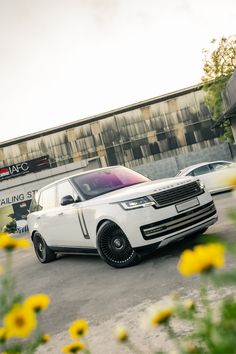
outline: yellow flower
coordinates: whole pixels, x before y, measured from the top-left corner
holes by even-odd
[[[214,268],[219,268],[224,266],[224,252],[225,250],[223,245],[219,243],[214,243],[210,244],[202,245],[195,246],[193,250],[187,250],[183,252],[180,258],[178,265],[178,270],[181,274],[185,276],[189,276],[193,274],[205,272],[210,270]]]
[[[68,331],[72,339],[76,339],[82,336],[87,332],[88,328],[88,323],[83,319],[75,321],[74,321],[71,325]]]
[[[83,342],[79,341],[66,345],[63,349],[63,352],[66,354],[73,353],[77,353],[82,350],[85,349],[85,344]]]
[[[16,240],[17,242],[17,248],[27,248],[31,247],[31,245],[29,241],[30,240],[24,239],[18,239]]]
[[[127,340],[128,338],[128,332],[124,326],[117,326],[115,332],[115,336],[117,340],[123,342]]]
[[[153,312],[150,317],[150,324],[153,326],[157,326],[159,325],[167,322],[173,313],[174,310],[173,307],[166,307],[166,308],[154,311]]]
[[[28,337],[35,328],[37,326],[37,322],[35,314],[31,309],[23,304],[17,304],[4,316],[3,321],[4,326],[10,338],[11,337],[17,337],[24,338]]]
[[[28,297],[23,303],[37,313],[47,308],[50,302],[50,298],[45,294],[36,294]]]
[[[184,306],[187,310],[195,310],[195,306],[196,308],[195,302],[191,299],[187,299],[186,301],[185,299]]]
[[[230,175],[232,176],[229,176],[226,182],[226,184],[229,186],[233,186],[231,187],[236,188],[236,176],[234,175]]]
[[[7,251],[12,251],[17,248],[26,248],[30,246],[30,242],[26,239],[15,239],[8,234],[6,233],[0,233],[0,248],[4,249]]]
[[[41,343],[44,344],[50,341],[51,340],[51,336],[47,334],[43,334],[41,337]]]

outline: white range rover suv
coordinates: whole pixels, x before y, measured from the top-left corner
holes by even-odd
[[[40,262],[46,263],[55,259],[57,253],[98,253],[105,262],[114,267],[120,268],[133,265],[141,259],[143,254],[150,253],[170,242],[195,233],[202,233],[217,220],[217,213],[211,196],[200,182],[192,177],[179,177],[153,181],[134,171],[121,166],[115,166],[88,171],[64,178],[48,185],[38,191],[32,201],[28,218],[29,228],[36,254]]]

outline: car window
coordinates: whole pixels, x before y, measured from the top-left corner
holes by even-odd
[[[210,166],[213,170],[218,170],[224,168],[226,168],[230,166],[230,163],[222,162],[219,162],[215,163],[211,163]]]
[[[29,211],[31,213],[38,210],[38,204],[39,194],[37,191],[35,192],[34,193],[30,204]]]
[[[50,187],[40,192],[38,210],[47,210],[55,207],[56,205],[56,199],[55,201],[56,194],[56,190],[55,186]]]
[[[199,167],[191,171],[188,175],[195,176],[197,176],[211,172],[211,170],[209,166],[208,165],[204,165],[204,166]]]
[[[109,192],[129,186],[136,184],[146,182],[151,180],[136,172],[131,170],[124,167],[116,167],[114,168],[105,170],[88,172],[88,173],[72,177],[72,181],[76,188],[78,189],[85,199],[90,199]]]
[[[73,187],[68,180],[67,180],[60,183],[58,183],[57,188],[57,206],[60,206],[61,200],[64,197],[69,195],[73,197],[75,201],[77,194],[74,189]]]

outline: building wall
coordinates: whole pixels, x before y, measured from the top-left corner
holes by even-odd
[[[148,101],[125,110],[118,110],[106,115],[83,122],[78,122],[74,127],[66,126],[62,131],[43,132],[36,137],[33,135],[20,141],[0,144],[0,167],[6,166],[45,155],[49,155],[52,166],[58,166],[99,156],[103,166],[121,164],[131,167],[203,148],[214,145],[218,143],[218,136],[211,128],[212,123],[210,114],[204,102],[204,94],[202,89],[195,89],[178,94],[157,99],[152,102]]]

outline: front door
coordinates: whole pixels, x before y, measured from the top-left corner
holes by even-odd
[[[66,205],[60,205],[62,198],[69,195],[73,197],[76,201],[77,194],[74,188],[67,179],[57,184],[57,206],[55,209],[55,216],[54,218],[56,225],[57,232],[53,236],[52,242],[52,246],[76,248],[81,247],[92,247],[91,240],[87,234],[86,229],[84,223],[82,211],[82,206],[83,202],[79,203],[79,202]]]

